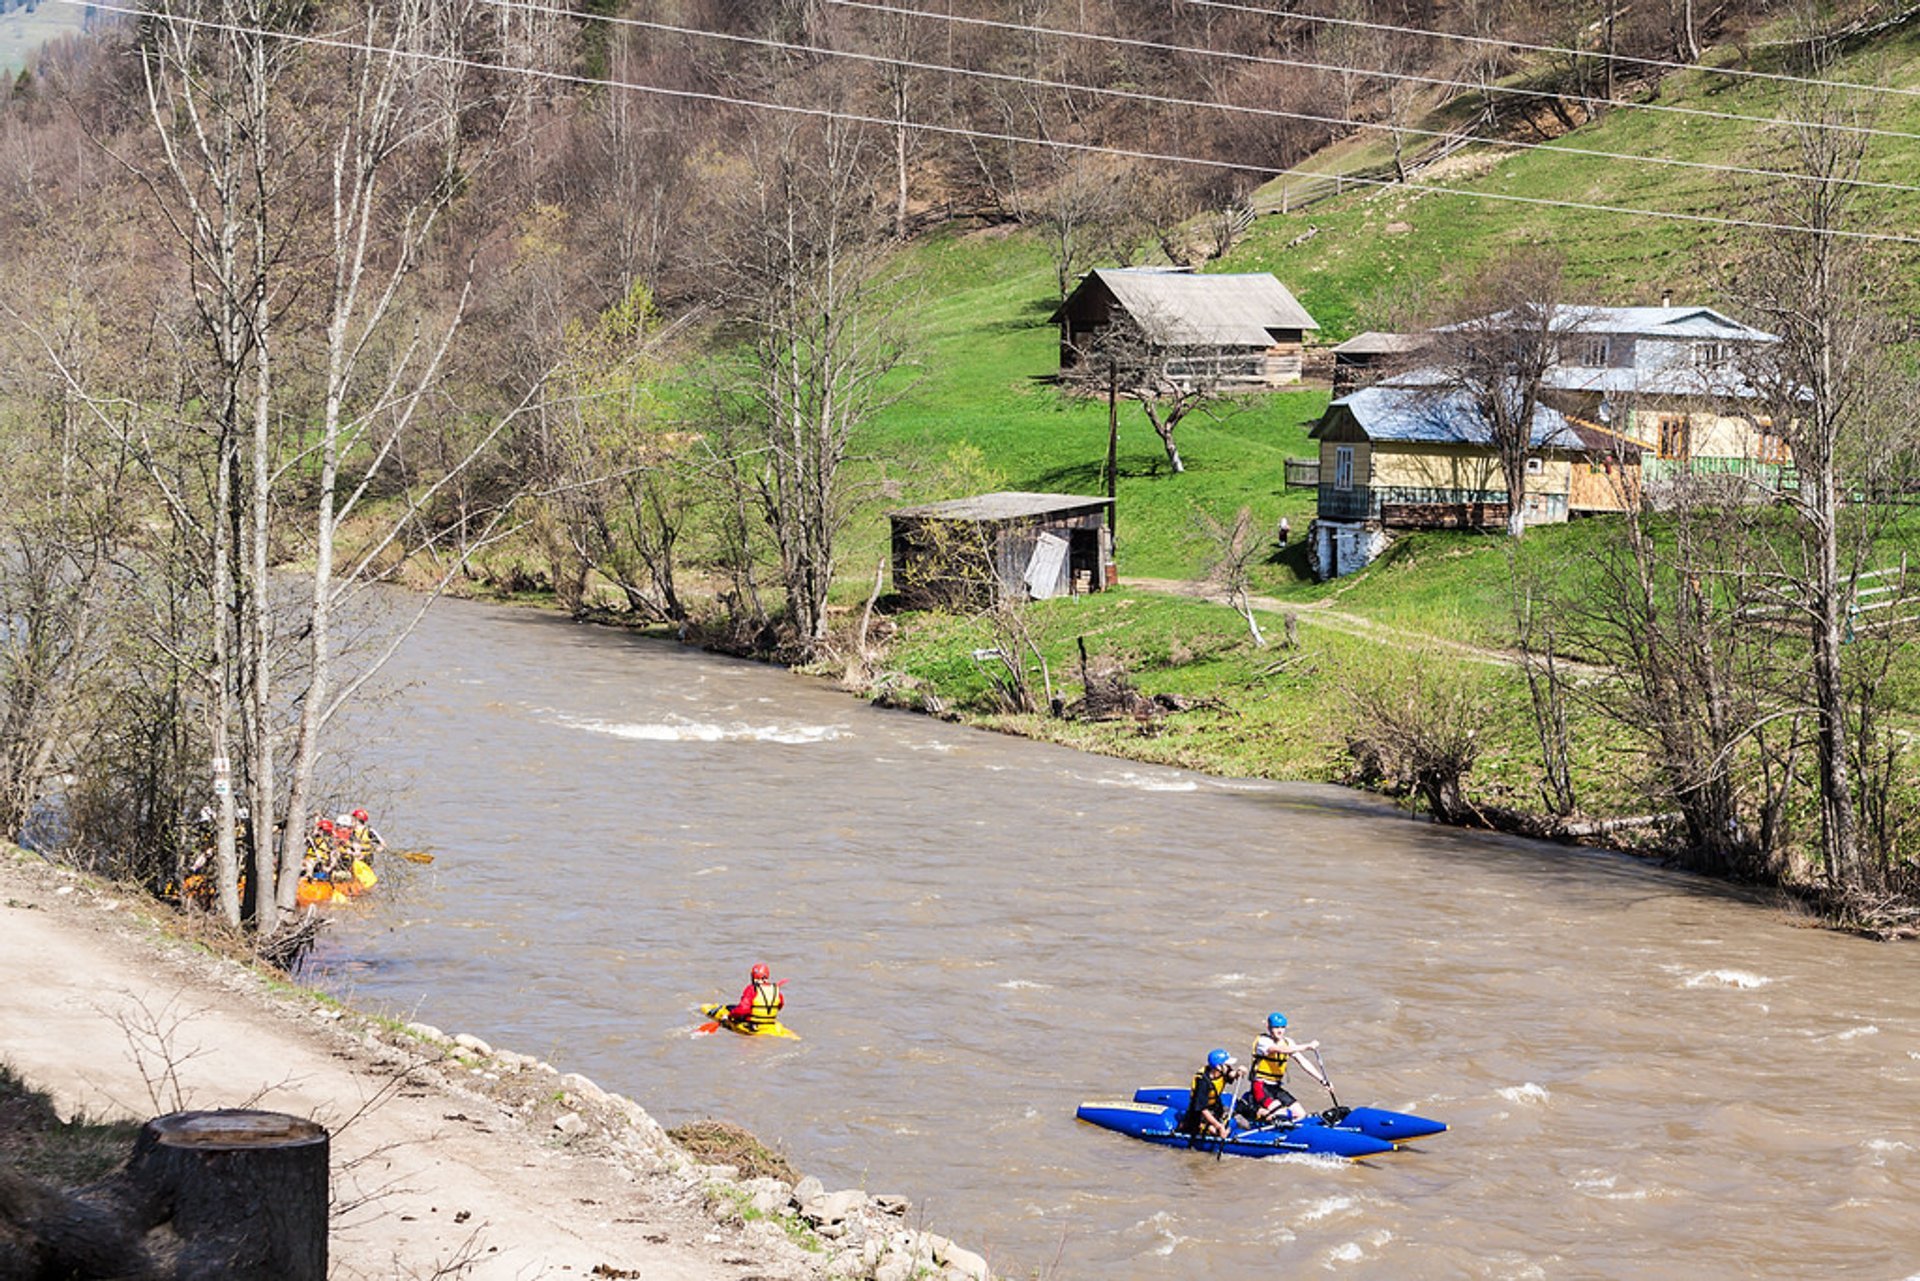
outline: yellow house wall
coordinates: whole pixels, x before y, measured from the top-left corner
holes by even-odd
[[[1457,446],[1406,444],[1376,446],[1372,483],[1389,487],[1481,491],[1505,491],[1506,484],[1498,461],[1491,452],[1465,452]],[[1546,458],[1542,471],[1528,475],[1528,490],[1537,493],[1566,493],[1570,485],[1570,465],[1565,459]]]
[[[1635,412],[1630,429],[1631,438],[1648,448],[1657,450],[1660,438],[1659,422],[1664,418],[1686,417],[1690,428],[1690,456],[1697,458],[1728,458],[1757,460],[1760,456],[1760,434],[1747,419],[1706,412],[1681,413],[1641,410]]]
[[[1374,447],[1366,442],[1336,442],[1323,440],[1320,444],[1321,483],[1331,485],[1336,475],[1336,449],[1350,447],[1353,451],[1353,466],[1352,487],[1362,488],[1372,484]]]

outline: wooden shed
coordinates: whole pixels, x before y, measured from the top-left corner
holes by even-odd
[[[913,608],[980,608],[1000,600],[1041,599],[1100,590],[1116,582],[1109,522],[1109,500],[1101,497],[1023,492],[1000,492],[891,511],[890,516],[894,591]]]

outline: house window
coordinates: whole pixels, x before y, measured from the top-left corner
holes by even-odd
[[[1582,345],[1579,355],[1581,365],[1585,367],[1600,368],[1606,367],[1610,361],[1611,347],[1610,340],[1604,337],[1586,339]]]
[[[1353,450],[1351,446],[1337,446],[1335,452],[1334,489],[1342,491],[1351,490],[1353,475]]]
[[[1537,457],[1527,457],[1525,471],[1530,475],[1537,475],[1544,473],[1544,459]]]
[[[1732,354],[1730,345],[1723,342],[1703,342],[1693,346],[1691,354],[1694,367],[1702,369],[1719,368],[1731,362]]]
[[[1658,455],[1664,459],[1687,460],[1690,456],[1690,421],[1684,416],[1661,416],[1658,420]]]

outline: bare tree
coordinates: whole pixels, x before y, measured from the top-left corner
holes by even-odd
[[[1240,356],[1219,349],[1194,347],[1167,348],[1149,335],[1157,327],[1155,317],[1116,313],[1107,325],[1094,331],[1078,348],[1079,360],[1064,373],[1069,386],[1082,394],[1111,396],[1136,402],[1160,442],[1172,473],[1183,473],[1187,467],[1179,449],[1178,429],[1191,414],[1219,417],[1229,410],[1228,378]]]
[[[1256,528],[1249,508],[1242,505],[1230,521],[1222,520],[1203,510],[1196,511],[1196,518],[1208,548],[1203,570],[1206,579],[1226,596],[1228,602],[1245,620],[1255,646],[1265,648],[1267,643],[1259,627],[1251,602],[1251,565],[1265,549],[1265,539]]]
[[[1428,385],[1430,398],[1440,403],[1437,412],[1471,415],[1497,454],[1508,497],[1508,533],[1517,540],[1525,531],[1528,464],[1538,446],[1536,415],[1544,408],[1553,373],[1563,363],[1565,345],[1581,323],[1584,314],[1564,302],[1559,260],[1539,254],[1504,259],[1480,274],[1466,289],[1460,303],[1464,317],[1435,329],[1418,359],[1438,375]]]
[[[1893,513],[1875,501],[1899,492],[1920,440],[1909,378],[1895,370],[1886,347],[1890,333],[1882,312],[1887,273],[1853,241],[1831,234],[1856,227],[1859,215],[1853,179],[1860,175],[1864,138],[1843,128],[1858,121],[1828,89],[1802,93],[1795,114],[1811,123],[1786,130],[1783,143],[1794,169],[1819,179],[1768,193],[1768,217],[1794,229],[1761,235],[1735,273],[1735,291],[1778,342],[1756,346],[1745,358],[1744,371],[1764,396],[1764,413],[1755,423],[1782,441],[1791,455],[1794,482],[1782,496],[1794,518],[1792,556],[1773,560],[1781,599],[1804,626],[1808,646],[1821,822],[1821,864],[1833,884],[1848,889],[1874,889],[1885,870],[1864,857],[1858,827],[1853,727],[1874,720],[1873,708],[1853,702],[1855,692],[1877,694],[1877,684],[1850,688],[1848,652],[1863,574],[1870,570]]]
[[[824,123],[788,122],[753,144],[752,176],[734,195],[722,304],[746,337],[731,402],[750,450],[736,456],[774,545],[799,651],[811,655],[825,642],[838,536],[850,517],[853,497],[844,471],[858,433],[870,417],[902,392],[893,374],[905,356],[897,326],[900,292],[883,278],[884,225],[874,205],[869,138],[862,130],[831,120]]]

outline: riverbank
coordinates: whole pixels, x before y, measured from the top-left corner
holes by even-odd
[[[762,1176],[736,1165],[705,1164],[674,1140],[637,1104],[564,1069],[474,1038],[360,1013],[314,991],[274,978],[178,936],[177,923],[135,896],[9,848],[0,864],[0,1055],[66,1117],[139,1119],[180,1108],[254,1106],[314,1117],[333,1133],[332,1275],[351,1278],[584,1276],[645,1277],[649,1281],[787,1281],[986,1277],[984,1260],[934,1234],[915,1231],[906,1199]]]

